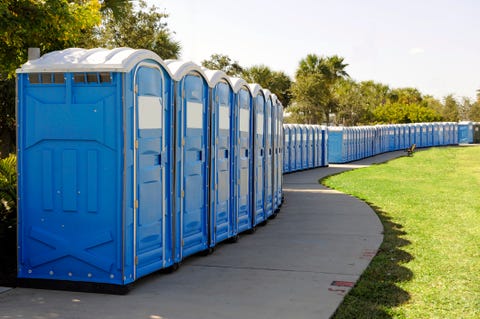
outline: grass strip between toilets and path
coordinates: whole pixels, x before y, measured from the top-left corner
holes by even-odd
[[[433,148],[417,152],[411,157],[402,157],[389,162],[347,172],[326,178],[321,182],[327,186],[352,195],[369,203],[378,215],[384,225],[384,241],[374,259],[338,309],[333,318],[480,318],[480,146]]]

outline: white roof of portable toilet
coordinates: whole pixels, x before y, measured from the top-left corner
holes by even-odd
[[[245,86],[248,88],[248,84],[247,83],[244,79],[235,77],[230,77],[230,80],[232,84],[232,86],[234,93],[238,93],[238,92],[241,88]]]
[[[262,89],[264,95],[266,99],[270,98],[272,94],[270,90],[266,89]],[[272,101],[273,103],[273,100]]]
[[[248,86],[253,97],[257,96],[261,91],[262,89],[260,85],[255,83],[250,83],[252,84],[248,84]]]
[[[214,87],[220,82],[222,81],[226,81],[232,88],[233,86],[232,82],[231,84],[231,79],[225,72],[218,70],[211,70],[206,68],[202,68],[206,76],[209,83],[209,86],[213,88]]]
[[[149,50],[125,48],[107,49],[98,48],[94,49],[69,48],[64,50],[51,52],[44,55],[37,59],[29,61],[22,65],[21,68],[17,69],[17,73],[65,72],[98,72],[105,71],[128,72],[140,61],[148,59],[156,61],[168,71],[166,63],[155,53]]]
[[[200,66],[190,61],[174,60],[167,62],[167,66],[170,71],[172,75],[172,79],[176,81],[180,81],[184,76],[193,71],[198,73],[207,81],[207,77],[204,72]]]

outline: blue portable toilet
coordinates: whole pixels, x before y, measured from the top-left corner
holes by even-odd
[[[405,128],[405,148],[407,148],[411,146],[414,142],[412,142],[414,139],[414,137],[412,137],[411,128],[411,124],[404,124]]]
[[[169,61],[168,66],[175,84],[175,150],[175,188],[174,192],[175,200],[175,223],[176,231],[181,235],[176,237],[177,241],[175,244],[176,254],[178,261],[189,255],[208,249],[208,198],[209,194],[208,163],[210,149],[208,131],[210,106],[209,101],[209,88],[206,76],[202,68],[192,62],[176,61]]]
[[[445,123],[438,123],[438,145],[442,146],[445,145]]]
[[[343,163],[347,162],[345,153],[346,149],[347,143],[345,143],[346,138],[345,133],[345,127],[328,127],[328,163]]]
[[[439,124],[437,123],[432,123],[432,146],[438,146],[439,144]]]
[[[427,123],[421,123],[421,138],[420,147],[427,147],[428,145],[428,130]]]
[[[414,123],[415,137],[415,142],[417,147],[419,147],[421,144],[421,124],[417,123],[415,125]]]
[[[290,172],[290,150],[291,146],[290,133],[290,125],[288,124],[284,124],[283,127],[284,146],[283,153],[283,173],[287,173]]]
[[[172,220],[170,195],[171,175],[171,100],[172,89],[170,73],[161,58],[151,51],[120,48],[112,50],[100,49],[85,50],[76,48],[48,53],[38,59],[28,62],[17,70],[18,176],[18,278],[23,279],[41,279],[109,284],[121,287],[157,270],[174,264],[172,241],[175,235],[171,225]]]
[[[315,139],[314,134],[313,125],[306,125],[307,143],[307,168],[313,168],[314,166],[314,147]]]
[[[433,130],[433,123],[427,123],[427,146],[431,147],[432,146],[434,145]]]
[[[295,171],[296,167],[296,151],[297,153],[296,146],[296,130],[295,125],[291,124],[288,124],[289,129],[290,141],[289,158],[289,172],[291,172]]]
[[[402,124],[400,124],[398,125],[399,129],[399,149],[403,149],[406,148],[405,133],[405,126]]]
[[[209,195],[208,199],[209,205],[209,217],[208,221],[209,235],[209,247],[213,247],[218,243],[229,238],[238,238],[237,220],[236,211],[233,200],[235,189],[235,185],[231,182],[233,178],[233,136],[234,116],[233,112],[234,96],[231,82],[229,77],[223,71],[215,71],[204,69],[204,72],[207,77],[210,88],[209,100],[210,108],[210,150]]]
[[[453,139],[455,144],[458,144],[458,123],[453,123]]]
[[[313,157],[314,163],[314,167],[320,167],[321,165],[321,156],[322,158],[321,149],[321,142],[322,144],[321,135],[321,127],[318,125],[313,125],[312,129],[313,129],[314,144],[314,148],[313,152],[314,156]]]
[[[237,222],[238,234],[252,228],[252,195],[251,182],[253,159],[252,148],[253,144],[252,131],[253,130],[252,119],[253,114],[252,109],[252,99],[248,85],[243,79],[237,78],[230,78],[235,96],[234,112],[235,116],[234,135],[234,140],[236,140],[236,146],[234,158],[234,183],[236,186],[235,207],[237,211]]]
[[[328,166],[329,163],[328,158],[329,150],[328,137],[328,131],[327,126],[321,126],[321,137],[322,141],[321,148],[322,149],[321,152],[322,156],[321,161],[321,166],[324,167]]]
[[[253,176],[252,180],[253,192],[253,227],[266,220],[265,207],[265,138],[266,137],[265,130],[265,117],[266,99],[260,85],[256,84],[249,84],[250,91],[252,96],[254,117],[253,115],[253,149],[254,153],[253,160]]]
[[[276,164],[276,177],[274,187],[276,194],[276,198],[277,206],[276,211],[278,211],[283,202],[283,174],[282,169],[285,149],[283,144],[284,140],[283,133],[284,135],[283,124],[283,107],[277,96],[274,94],[272,94],[272,100],[273,106],[276,111],[275,115],[276,127],[275,139],[276,159],[274,162],[278,164]]]
[[[299,125],[300,129],[301,139],[301,168],[299,169],[307,169],[308,167],[308,139],[308,135],[307,126],[303,124]]]
[[[450,122],[446,122],[444,126],[444,141],[445,145],[450,145],[451,143],[451,124]]]
[[[295,143],[296,147],[295,158],[295,171],[301,170],[302,168],[302,163],[303,145],[302,134],[301,125],[299,124],[294,124],[295,134]]]
[[[395,130],[395,126],[393,125],[388,125],[389,146],[389,151],[395,151],[396,149],[396,140],[395,135],[396,131]]]
[[[274,196],[273,192],[274,176],[274,171],[273,173],[274,165],[273,161],[274,159],[273,144],[274,131],[273,122],[274,111],[272,110],[273,106],[271,92],[266,89],[262,89],[265,99],[265,115],[264,119],[265,131],[265,145],[264,156],[265,160],[264,177],[265,178],[264,183],[265,204],[264,207],[266,218],[270,217],[274,212]]]
[[[473,124],[474,123],[465,121],[463,122],[459,122],[458,125],[458,143],[461,144],[469,144],[473,143]]]

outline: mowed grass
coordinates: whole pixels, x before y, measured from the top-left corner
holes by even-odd
[[[386,163],[331,176],[322,182],[327,186],[355,196],[369,203],[376,211],[384,226],[384,241],[377,255],[335,314],[335,318],[480,318],[480,147],[445,147],[419,151],[412,157],[402,157]]]

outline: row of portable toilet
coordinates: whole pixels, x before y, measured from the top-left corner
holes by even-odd
[[[283,161],[283,172],[286,173],[319,167],[328,166],[327,148],[328,134],[325,126],[315,125],[291,124],[284,124],[283,127],[284,144]]]
[[[48,53],[23,65],[17,72],[18,130],[18,277],[24,280],[47,280],[110,284],[121,287],[160,269],[175,267],[186,257],[201,251],[208,252],[217,244],[228,239],[235,241],[240,233],[251,230],[277,213],[282,202],[283,136],[283,108],[277,97],[256,84],[247,84],[243,79],[228,77],[224,72],[207,70],[191,62],[164,61],[151,51],[121,48],[112,50],[100,49],[70,49]]]
[[[357,127],[328,127],[328,163],[344,163],[372,156],[389,151],[405,150],[414,144],[419,148],[436,146],[455,145],[459,143],[459,124],[452,122],[438,122],[433,123],[424,123],[406,124],[384,125]]]

